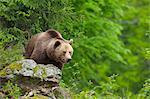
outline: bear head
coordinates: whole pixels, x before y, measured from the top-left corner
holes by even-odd
[[[67,40],[55,38],[53,38],[47,46],[46,52],[49,59],[52,60],[53,60],[60,63],[64,64],[68,62],[72,59],[73,51],[73,49],[71,45],[72,44],[72,40]]]

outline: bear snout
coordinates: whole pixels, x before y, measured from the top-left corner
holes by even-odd
[[[69,59],[68,58],[67,63],[72,60],[73,59]]]

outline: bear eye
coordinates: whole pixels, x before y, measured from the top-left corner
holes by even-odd
[[[70,52],[69,52],[70,54],[72,53]]]
[[[66,52],[67,51],[63,51],[64,55]]]

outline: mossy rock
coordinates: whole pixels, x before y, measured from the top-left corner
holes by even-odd
[[[41,80],[50,81],[56,82],[58,83],[61,78],[62,73],[60,69],[55,66],[51,64],[45,65],[41,64],[37,64],[34,60],[28,59],[23,59],[25,60],[18,61],[11,64],[0,71],[0,77],[5,78],[5,77],[8,78],[14,78],[15,75],[21,75],[25,76],[30,77],[40,78]]]
[[[52,89],[53,85],[57,85],[58,87],[59,82],[61,79],[61,77],[62,73],[60,69],[55,66],[51,64],[45,65],[41,64],[37,64],[34,60],[28,59],[23,59],[25,60],[18,61],[11,64],[7,66],[3,69],[0,72],[0,77],[1,85],[0,87],[4,86],[8,81],[9,81],[14,84],[15,84],[23,90],[21,90],[23,94],[30,93],[30,92],[35,91],[35,93],[34,97],[28,98],[26,99],[49,99],[46,97],[41,95],[44,94],[51,96],[51,95],[48,94],[52,92]],[[41,92],[38,94],[36,93]],[[40,94],[41,93],[43,94]]]
[[[0,77],[8,77],[6,76],[10,75],[14,73],[14,71],[18,71],[22,69],[22,64],[20,63],[15,63],[17,62],[10,64],[10,65],[5,67],[5,68],[0,71]]]

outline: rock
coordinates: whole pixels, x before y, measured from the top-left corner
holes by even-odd
[[[45,65],[43,64],[37,64],[34,60],[28,59],[23,59],[25,60],[18,61],[11,64],[0,71],[0,81],[2,86],[6,84],[8,80],[12,80],[10,81],[14,84],[17,84],[22,90],[24,96],[23,97],[29,96],[30,97],[31,95],[35,95],[39,96],[44,95],[48,96],[49,98],[50,99],[50,97],[54,97],[51,99],[54,99],[55,96],[51,93],[53,93],[53,87],[58,87],[58,85],[61,79],[62,73],[62,71],[57,67],[52,64]],[[4,89],[0,88],[0,93],[2,89],[3,90]]]
[[[61,78],[62,73],[60,69],[52,64],[45,65],[41,64],[37,64],[34,60],[28,59],[23,59],[25,60],[18,61],[14,63],[13,63],[6,67],[2,70],[0,72],[0,77],[4,77],[5,79],[5,77],[9,79],[10,78],[12,78],[17,75],[21,75],[27,77],[31,77],[40,78],[42,82],[43,80],[48,81],[56,82],[58,83]]]

